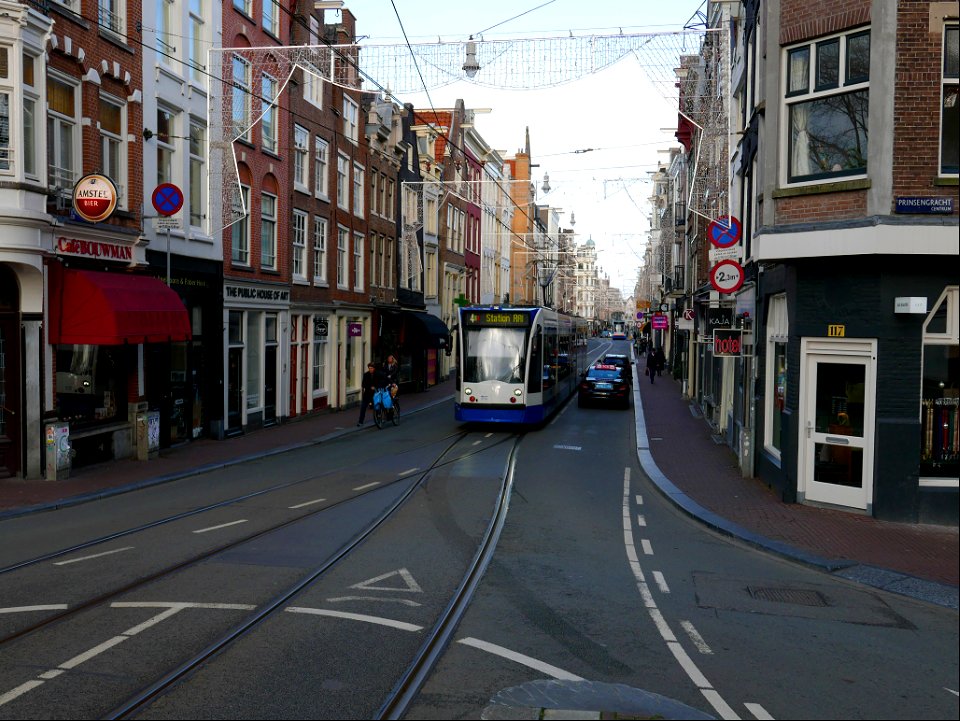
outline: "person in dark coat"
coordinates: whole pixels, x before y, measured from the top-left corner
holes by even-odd
[[[666,362],[664,353],[662,349],[658,347],[655,352],[656,360],[656,370],[658,376],[662,375],[662,371],[666,368],[665,367]]]
[[[653,383],[657,373],[657,353],[651,348],[648,353],[646,359],[646,373],[651,383]]]
[[[375,391],[379,388],[383,388],[387,385],[385,373],[377,368],[373,362],[367,363],[367,371],[362,375],[361,388],[362,392],[360,406],[360,414],[357,426],[364,425],[365,415],[368,407],[372,406]]]
[[[390,389],[391,393],[391,397],[395,398],[397,394],[399,385],[399,376],[400,372],[399,365],[395,356],[391,354],[388,357],[384,366],[383,371],[386,377],[386,384]]]

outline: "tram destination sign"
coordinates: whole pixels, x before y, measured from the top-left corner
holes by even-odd
[[[463,318],[464,325],[477,326],[520,327],[529,326],[528,313],[505,310],[484,310],[482,311],[465,311]]]

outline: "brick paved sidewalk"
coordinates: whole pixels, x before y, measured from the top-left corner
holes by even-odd
[[[664,374],[651,385],[643,375],[636,379],[642,401],[651,453],[656,464],[671,483],[705,509],[760,536],[839,563],[862,564],[956,587],[960,581],[960,546],[957,528],[881,521],[865,515],[782,502],[777,493],[758,479],[743,479],[734,455],[726,445],[715,443],[710,426],[682,396],[680,385]]]

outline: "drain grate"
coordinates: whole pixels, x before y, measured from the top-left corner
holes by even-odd
[[[815,607],[828,607],[829,603],[825,596],[817,591],[805,589],[769,587],[754,587],[748,586],[747,590],[754,599],[777,603],[783,603]]]

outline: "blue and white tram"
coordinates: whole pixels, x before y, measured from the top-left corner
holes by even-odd
[[[580,318],[563,314],[549,308],[484,306],[460,308],[457,334],[457,370],[455,416],[458,421],[495,423],[538,424],[548,417],[576,390],[581,372],[586,369],[587,322]]]

